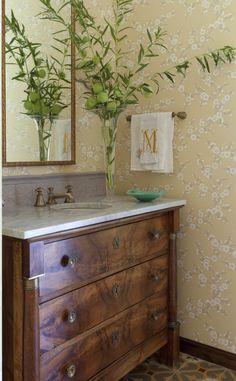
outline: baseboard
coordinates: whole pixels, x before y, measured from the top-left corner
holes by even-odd
[[[231,369],[236,370],[236,354],[229,352],[210,346],[182,337],[180,337],[180,351],[187,354],[198,357],[198,358],[217,364],[225,367]]]

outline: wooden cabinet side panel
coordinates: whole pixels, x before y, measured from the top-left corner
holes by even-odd
[[[23,367],[24,381],[39,381],[40,377],[40,362],[39,339],[39,322],[38,289],[38,278],[31,280],[25,280],[24,285],[24,299],[25,297],[24,313],[24,363]]]
[[[21,241],[19,241],[3,237],[3,381],[23,381],[23,368],[22,370],[23,358],[22,348],[23,346],[23,295],[22,272],[22,250]]]
[[[169,242],[169,262],[168,269],[169,267],[168,276],[168,308],[169,312],[168,323],[168,344],[160,350],[160,356],[159,360],[169,366],[172,367],[178,364],[179,358],[179,323],[177,320],[177,246],[176,242],[177,238],[177,233],[179,229],[179,209],[175,209],[169,212],[169,225],[170,229]]]

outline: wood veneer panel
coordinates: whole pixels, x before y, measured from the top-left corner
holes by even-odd
[[[56,349],[46,353],[41,356],[41,381],[61,381],[67,379],[66,372],[67,367],[73,364],[77,369],[77,374],[74,378],[75,381],[87,381],[88,379],[136,346],[155,335],[163,329],[164,329],[167,323],[167,299],[166,295],[160,296],[155,294],[139,304],[121,313],[114,318],[108,320],[99,326],[56,348]]]
[[[124,376],[147,358],[158,350],[166,344],[168,339],[167,336],[167,330],[165,329],[160,333],[147,340],[143,343],[134,348],[129,352],[117,360],[108,367],[103,370],[89,380],[90,381],[115,381],[120,380]]]
[[[139,222],[84,235],[77,237],[46,244],[44,248],[44,266],[45,276],[40,278],[40,296],[43,297],[61,289],[71,286],[75,288],[91,282],[97,275],[106,276],[109,271],[113,272],[118,270],[145,260],[147,256],[153,256],[168,249],[168,215],[163,216]],[[157,232],[161,233],[159,239],[154,239],[153,234]]]
[[[168,258],[166,254],[165,256],[155,259],[116,274],[45,303],[40,306],[40,331],[41,337],[40,341],[41,353],[50,350],[68,340],[89,329],[129,307],[139,302],[155,293],[167,293],[167,274]],[[73,322],[69,319],[71,315],[74,320]]]

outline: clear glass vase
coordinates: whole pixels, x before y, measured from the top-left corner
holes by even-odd
[[[38,136],[38,140],[39,160],[42,161],[49,161],[50,151],[50,145],[52,132],[53,122],[54,124],[54,119],[47,116],[37,115],[33,117],[37,128]]]
[[[104,167],[106,187],[106,198],[110,200],[114,197],[115,191],[115,180],[114,176],[115,172],[115,163],[116,147],[116,143],[118,120],[119,116],[124,110],[123,108],[117,109],[114,111],[109,111],[104,108],[100,108],[102,109],[96,110],[96,114],[98,114],[100,119],[102,123],[102,133],[104,145]]]

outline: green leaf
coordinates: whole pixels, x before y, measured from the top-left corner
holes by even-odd
[[[149,63],[144,63],[146,64],[140,64],[139,68],[137,69],[135,73],[137,73],[143,70],[145,70],[143,69],[149,65]]]
[[[148,28],[147,30],[147,34],[151,44],[153,43],[152,37],[150,32]]]
[[[204,71],[205,71],[206,68],[204,63],[201,58],[197,57],[196,58],[196,59],[199,63]]]
[[[174,74],[171,73],[167,71],[166,71],[162,73],[165,75],[173,84],[174,82],[174,78],[173,80]]]
[[[113,27],[109,24],[110,30],[112,37],[115,42],[117,41],[117,38]]]
[[[209,74],[210,72],[210,67],[207,59],[205,55],[204,58],[204,60],[206,68],[208,72]]]
[[[116,41],[120,42],[129,36],[125,35],[121,36],[123,37],[118,38],[118,40]]]
[[[138,56],[138,62],[139,64],[142,60],[144,56],[145,52],[142,44],[140,44],[140,48]]]

